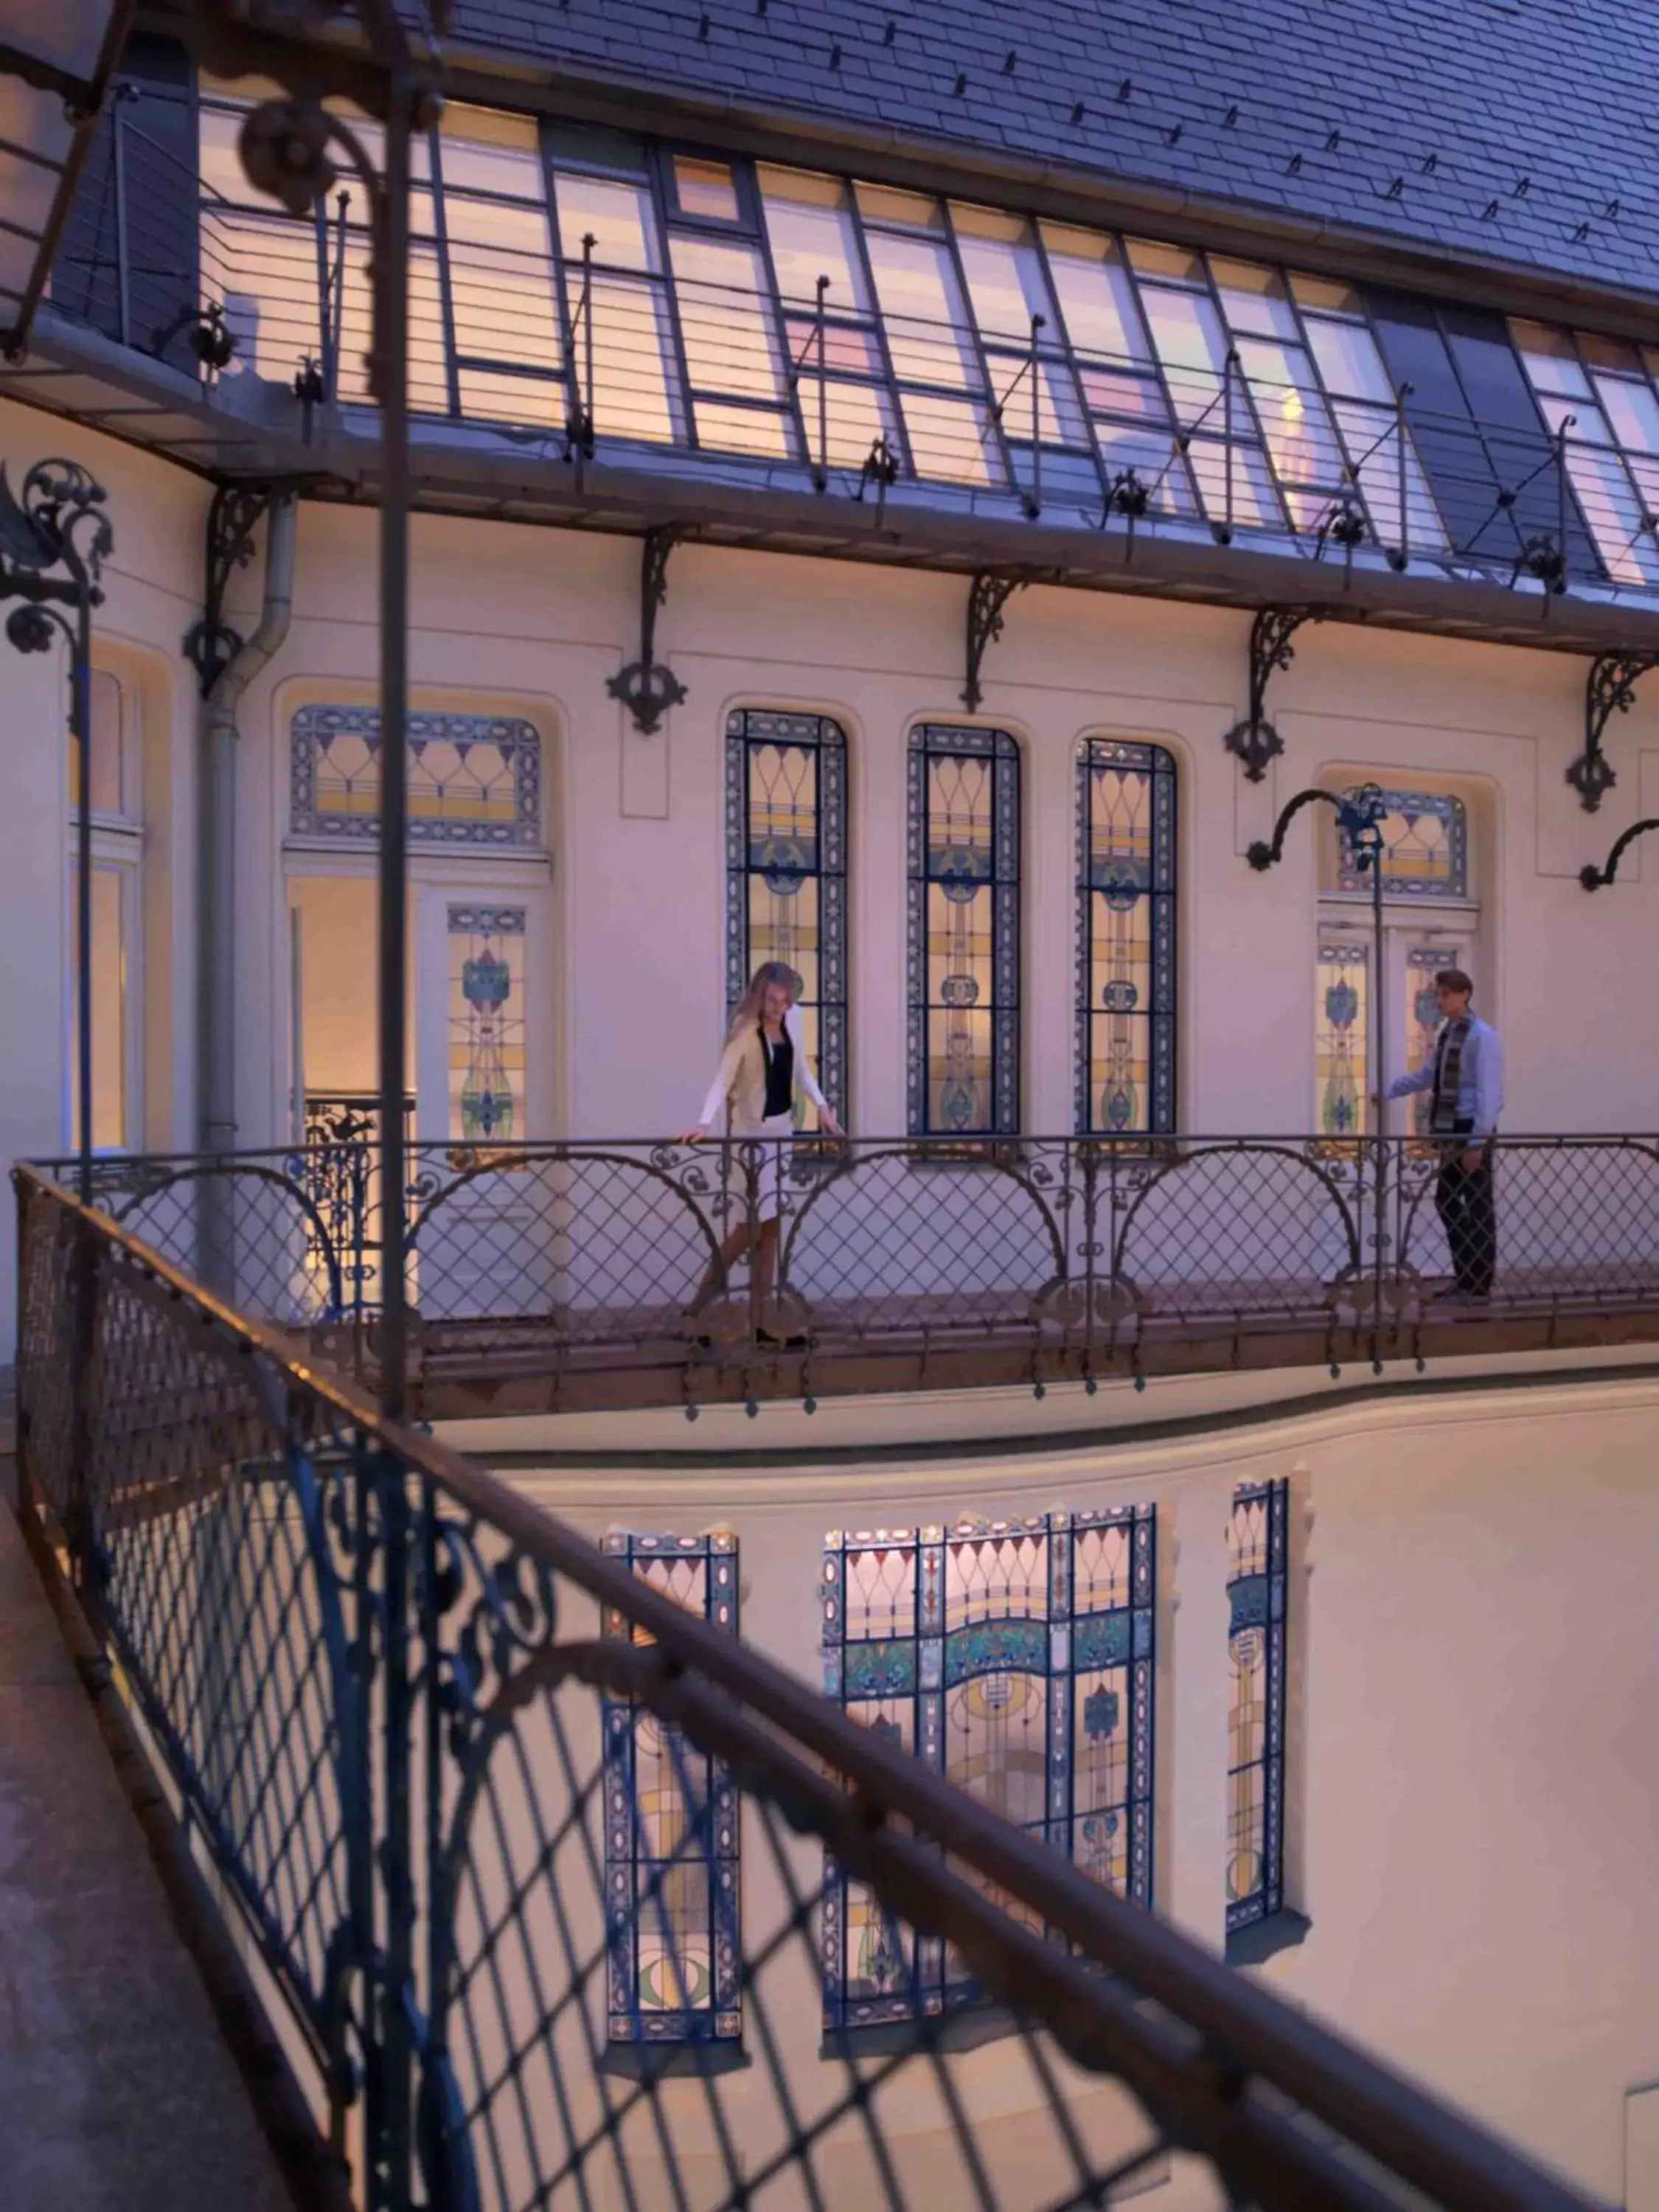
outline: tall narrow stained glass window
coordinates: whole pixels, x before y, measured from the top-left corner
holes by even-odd
[[[471,902],[449,905],[447,916],[449,951],[449,1136],[467,1143],[505,1142],[525,1130],[526,1047],[525,972],[526,910],[523,907]]]
[[[696,1750],[678,1729],[633,1700],[605,1698],[605,1818],[610,2040],[617,2044],[735,2043],[741,2034],[738,1807],[736,1789],[725,1766]],[[696,1537],[611,1532],[603,1549],[629,1565],[635,1576],[684,1608],[734,1635],[738,1632],[738,1539],[726,1532]],[[649,1643],[649,1635],[613,1610],[606,1610],[604,1635]]]
[[[908,884],[909,1130],[912,1135],[1014,1134],[1019,1126],[1019,758],[1016,740],[1002,731],[928,724],[912,728],[909,743],[908,806]]]
[[[826,1540],[822,1601],[826,1692],[853,1717],[944,1774],[1121,1896],[1150,1905],[1152,1891],[1156,1508],[1126,1508],[908,1529],[831,1532]],[[896,1923],[863,1886],[828,1863],[821,1932],[826,2023],[833,2029],[878,2026],[974,2000],[975,1989],[965,1964],[942,1942]]]
[[[1176,1127],[1176,785],[1174,757],[1157,744],[1091,738],[1079,746],[1077,795],[1078,1015],[1076,1124],[1079,1134],[1164,1133]]]
[[[843,729],[828,715],[749,708],[731,713],[727,724],[727,999],[735,1006],[756,967],[766,960],[781,960],[801,975],[800,1015],[805,1042],[817,1066],[820,1083],[837,1116],[845,1118],[847,1081],[847,745]],[[809,1104],[802,1109],[810,1124],[817,1112]]]
[[[1370,1124],[1370,951],[1364,941],[1322,930],[1318,945],[1316,1030],[1316,1035],[1317,1131],[1322,1137],[1341,1139],[1364,1134]]]
[[[1407,1073],[1416,1073],[1432,1059],[1441,1022],[1435,976],[1442,969],[1464,968],[1468,956],[1460,943],[1437,937],[1408,945],[1406,956]],[[1413,1128],[1419,1135],[1428,1137],[1432,1113],[1432,1092],[1413,1093],[1409,1101]]]
[[[1283,1906],[1287,1664],[1289,1484],[1281,1480],[1237,1488],[1228,1529],[1231,1691],[1225,1926],[1229,1934],[1278,1913]]]

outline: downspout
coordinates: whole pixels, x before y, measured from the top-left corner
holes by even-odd
[[[236,969],[234,955],[235,790],[239,708],[249,684],[287,639],[292,616],[298,501],[292,489],[273,494],[268,514],[264,603],[258,627],[218,673],[204,702],[202,718],[198,922],[198,1119],[201,1150],[210,1155],[230,1152],[236,1142]],[[229,1174],[208,1173],[200,1182],[200,1275],[206,1287],[233,1304],[236,1294],[234,1182]]]
[[[238,1127],[235,1105],[234,860],[236,828],[235,782],[239,708],[251,682],[270,661],[288,636],[292,616],[298,502],[292,489],[275,493],[269,509],[263,607],[258,628],[221,670],[204,699],[202,720],[202,784],[198,916],[201,1025],[198,1071],[200,1140],[203,1152],[215,1153],[234,1150]]]

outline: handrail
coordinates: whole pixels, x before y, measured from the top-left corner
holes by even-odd
[[[1174,2141],[1212,2160],[1237,2191],[1265,2201],[1370,2207],[1385,2200],[1349,2166],[1292,2122],[1276,2100],[1304,2111],[1396,2179],[1462,2212],[1578,2212],[1589,2203],[1449,2106],[1231,1970],[1173,1928],[1113,1895],[944,1779],[860,1726],[763,1655],[694,1617],[556,1518],[434,1438],[384,1419],[368,1397],[279,1331],[240,1315],[135,1237],[33,1167],[14,1170],[25,1230],[63,1246],[85,1239],[96,1253],[104,1313],[125,1274],[155,1285],[198,1335],[205,1328],[233,1372],[263,1366],[281,1391],[316,1404],[307,1430],[349,1431],[360,1468],[379,1460],[416,1485],[428,1516],[448,1507],[508,1541],[510,1556],[580,1589],[649,1638],[651,1648],[544,1643],[533,1664],[645,1702],[799,1826],[818,1833],[904,1917],[947,1931],[1007,2000],[1042,2017],[1079,2062],[1120,2074]],[[38,1483],[32,1415],[41,1380],[29,1352],[49,1324],[38,1260],[25,1268],[21,1378],[27,1472]],[[939,1852],[1065,1936],[1075,1955],[1030,1932],[937,1859]]]

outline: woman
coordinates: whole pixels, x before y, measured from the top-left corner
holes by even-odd
[[[757,967],[733,1016],[725,1050],[698,1124],[677,1141],[694,1145],[705,1138],[729,1097],[731,1104],[730,1135],[736,1140],[780,1139],[793,1133],[796,1091],[803,1092],[817,1109],[823,1129],[833,1138],[843,1133],[817,1081],[804,1043],[794,1002],[801,988],[801,977],[782,962],[768,961]],[[768,1306],[775,1277],[779,1237],[778,1188],[782,1158],[775,1143],[766,1146],[761,1162],[755,1218],[760,1231],[752,1274],[761,1308]],[[728,1235],[711,1264],[689,1310],[695,1315],[724,1287],[730,1267],[749,1249],[752,1224],[746,1218]]]

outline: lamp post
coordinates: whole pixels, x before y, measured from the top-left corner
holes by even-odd
[[[1587,865],[1581,870],[1579,878],[1582,886],[1587,892],[1612,885],[1616,878],[1620,863],[1626,849],[1647,832],[1659,829],[1659,817],[1648,817],[1638,822],[1623,832],[1612,847],[1606,860],[1599,870],[1592,865]]]
[[[1353,858],[1358,874],[1369,878],[1372,924],[1371,1025],[1374,1036],[1374,1097],[1376,1102],[1374,1243],[1374,1278],[1378,1319],[1381,1313],[1382,1276],[1386,1243],[1387,1146],[1382,1124],[1386,1089],[1386,1041],[1382,890],[1383,824],[1388,807],[1380,787],[1371,781],[1343,794],[1313,787],[1298,793],[1280,810],[1271,841],[1255,841],[1245,856],[1251,868],[1263,873],[1282,860],[1286,831],[1297,814],[1315,803],[1328,804],[1335,811],[1340,830]]]
[[[101,603],[100,568],[113,543],[103,490],[79,463],[60,459],[38,462],[24,477],[21,499],[11,489],[3,465],[0,465],[0,599],[17,599],[4,625],[9,642],[21,653],[47,652],[58,635],[67,641],[70,657],[70,723],[77,767],[76,848],[76,1061],[78,1098],[76,1139],[78,1194],[83,1204],[91,1200],[93,1152],[92,950],[92,816],[89,688],[92,609]]]

